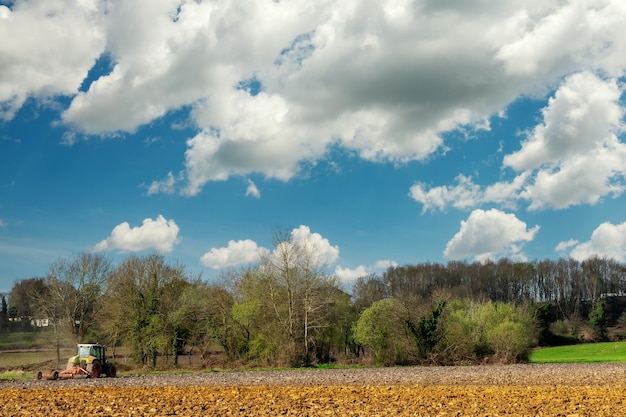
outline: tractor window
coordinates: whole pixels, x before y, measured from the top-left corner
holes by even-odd
[[[80,346],[79,349],[79,357],[82,358],[86,358],[90,356],[90,347],[88,346]]]
[[[91,353],[94,357],[99,358],[100,358],[100,353],[101,347],[97,346],[91,348]]]
[[[79,349],[79,357],[82,358],[87,358],[91,356],[98,358],[102,357],[101,356],[101,351],[102,347],[100,346],[93,346],[88,345],[84,346],[80,346]]]

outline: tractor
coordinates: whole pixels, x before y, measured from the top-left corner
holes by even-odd
[[[49,380],[83,378],[98,378],[105,374],[108,377],[116,377],[117,373],[115,364],[106,360],[106,349],[104,345],[90,343],[88,344],[77,344],[77,354],[69,359],[67,365],[67,369],[61,372],[53,370],[48,375],[38,371],[36,378],[37,380],[45,379]]]
[[[106,360],[106,350],[105,346],[98,344],[78,344],[78,354],[68,360],[68,369],[77,364],[91,374],[91,378],[97,378],[104,374],[108,377],[116,377],[116,366],[112,363]]]

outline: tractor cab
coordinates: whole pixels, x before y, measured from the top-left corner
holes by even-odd
[[[83,361],[83,360],[87,363],[91,363],[94,359],[98,359],[102,364],[104,361],[104,353],[105,349],[102,345],[92,344],[78,344],[78,353],[79,361]]]

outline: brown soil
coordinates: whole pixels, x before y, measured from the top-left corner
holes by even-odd
[[[449,415],[494,416],[502,415],[535,416],[626,416],[626,364],[589,364],[585,365],[524,365],[445,367],[382,368],[332,370],[201,373],[178,375],[127,376],[114,379],[52,381],[36,381],[0,383],[0,416],[31,416],[99,414],[112,416],[169,415],[189,416],[202,415],[231,416],[235,415],[386,416],[442,416]]]

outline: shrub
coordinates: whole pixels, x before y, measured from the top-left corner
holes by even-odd
[[[445,316],[443,344],[442,349],[447,355],[447,359],[453,362],[466,361],[479,361],[487,357],[491,357],[501,362],[513,362],[524,358],[531,346],[535,329],[533,317],[527,310],[509,303],[479,303],[467,300],[458,300],[451,303]]]

